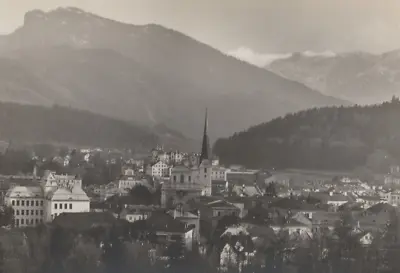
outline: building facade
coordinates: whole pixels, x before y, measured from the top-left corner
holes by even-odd
[[[32,184],[27,186],[17,186],[10,188],[5,197],[5,204],[11,206],[14,211],[14,225],[17,227],[34,226],[43,222],[50,222],[61,213],[67,212],[71,213],[82,212],[90,212],[90,201],[87,195],[82,189],[81,180],[73,176],[63,175],[58,175],[53,172],[46,172],[44,177],[40,182],[32,180]]]
[[[148,167],[146,171],[147,174],[154,177],[165,177],[169,176],[170,170],[169,166],[164,162],[160,160],[159,161],[149,166]]]

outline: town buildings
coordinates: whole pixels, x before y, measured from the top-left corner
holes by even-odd
[[[14,225],[18,227],[33,226],[43,222],[51,222],[54,218],[63,213],[89,212],[90,208],[90,201],[87,195],[82,189],[82,180],[74,176],[63,175],[59,175],[53,172],[47,171],[41,181],[30,181],[22,185],[15,186],[9,189],[5,198],[5,204],[12,207],[14,211]]]
[[[201,154],[199,160],[200,164],[193,166],[185,166],[183,165],[177,166],[171,169],[170,179],[162,185],[162,190],[161,203],[163,207],[175,206],[201,195],[211,196],[212,186],[212,165],[210,159],[210,149],[207,128],[208,130],[208,117],[206,112],[202,146]]]

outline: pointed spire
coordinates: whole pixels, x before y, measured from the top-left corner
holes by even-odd
[[[206,159],[209,160],[210,158],[209,159],[210,148],[208,134],[208,110],[206,107],[205,118],[204,130],[203,137],[201,153],[200,160],[200,165],[202,161]]]

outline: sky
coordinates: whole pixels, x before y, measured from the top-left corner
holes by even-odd
[[[23,24],[24,12],[35,9],[49,10],[62,6],[73,6],[110,18],[129,23],[137,24],[156,23],[182,32],[225,52],[230,52],[234,54],[245,54],[250,58],[262,57],[268,61],[271,55],[302,51],[325,52],[364,51],[376,53],[392,50],[400,48],[400,0],[0,0],[0,33],[8,33]]]

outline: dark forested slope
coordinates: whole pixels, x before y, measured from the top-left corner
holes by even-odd
[[[147,128],[133,125],[126,122],[80,110],[57,106],[51,108],[36,106],[21,105],[12,103],[0,103],[0,139],[34,143],[65,143],[69,144],[118,148],[128,148],[147,149],[153,147],[159,142],[159,136]]]
[[[370,106],[338,107],[316,108],[291,114],[251,128],[246,131],[235,134],[228,138],[219,139],[214,146],[214,153],[218,155],[224,164],[242,164],[249,167],[265,167],[333,169],[343,170],[350,169],[367,164],[372,160],[379,161],[379,156],[384,160],[396,161],[400,160],[400,101],[395,97],[391,102]]]

